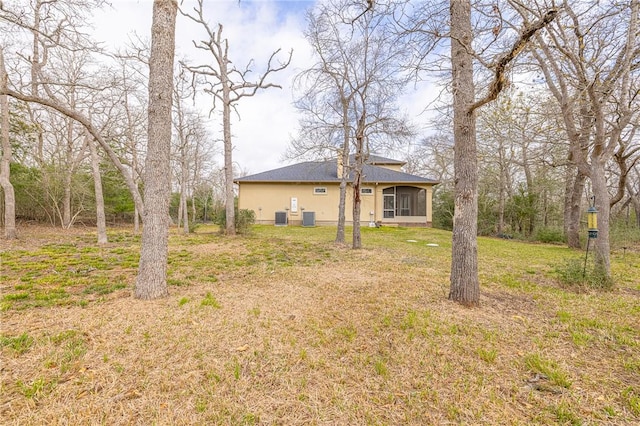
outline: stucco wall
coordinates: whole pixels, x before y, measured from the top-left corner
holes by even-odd
[[[337,215],[339,199],[339,186],[335,184],[289,184],[257,183],[240,183],[239,188],[239,208],[255,210],[257,223],[273,223],[276,211],[287,211],[290,224],[300,224],[302,220],[302,211],[315,212],[316,222],[333,223],[337,222]],[[369,221],[369,211],[374,209],[374,196],[363,196],[361,220]],[[351,200],[351,191],[348,189],[347,200],[347,218],[351,218],[352,205]],[[314,194],[314,188],[326,188],[326,194]],[[297,198],[297,212],[292,210],[292,198]]]
[[[339,184],[274,183],[240,182],[239,187],[239,208],[253,210],[256,214],[256,223],[274,223],[276,211],[287,211],[290,225],[300,225],[302,221],[302,211],[315,212],[316,225],[337,223],[339,196]],[[361,211],[360,220],[365,227],[370,220],[370,212],[375,211],[374,221],[382,221],[382,191],[391,185],[385,184],[383,185],[363,185],[363,188],[373,188],[373,195],[361,194]],[[418,186],[427,190],[427,214],[426,223],[431,224],[432,194],[432,185],[420,186]],[[352,192],[349,186],[347,190],[346,219],[349,224],[352,218]],[[385,222],[408,223],[425,222],[414,218],[398,218]],[[314,193],[314,188],[326,188],[326,193],[321,195]],[[297,212],[292,211],[292,197],[297,199]]]

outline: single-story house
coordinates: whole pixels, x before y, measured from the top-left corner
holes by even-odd
[[[336,225],[338,220],[340,174],[343,166],[340,161],[335,159],[324,161],[309,161],[235,179],[238,186],[238,208],[253,210],[256,215],[256,223],[282,225]],[[362,226],[374,225],[432,226],[432,190],[438,181],[402,172],[403,162],[374,155],[370,155],[363,169],[363,177],[361,187],[361,214],[360,219]],[[353,189],[350,183],[347,187],[346,214],[346,224],[352,224]]]

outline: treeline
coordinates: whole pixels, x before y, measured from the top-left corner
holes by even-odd
[[[30,167],[14,162],[11,166],[11,176],[16,198],[16,218],[19,223],[37,223],[63,227],[64,225],[62,214],[64,199],[65,185],[62,173],[56,166],[42,167]],[[103,193],[107,223],[112,226],[133,224],[135,211],[133,199],[120,173],[107,162],[102,162],[101,167]],[[96,218],[96,204],[95,195],[92,190],[93,178],[89,170],[81,168],[73,174],[71,181],[71,209],[73,213],[72,220],[68,226],[78,225],[95,226]],[[195,223],[210,222],[220,222],[224,217],[224,203],[213,198],[211,189],[207,194],[198,193],[187,201],[188,214],[191,222]],[[179,219],[180,193],[174,192],[171,199],[170,214],[173,222],[177,224]],[[4,203],[0,203],[0,214],[4,214]],[[0,191],[0,202],[4,194]]]

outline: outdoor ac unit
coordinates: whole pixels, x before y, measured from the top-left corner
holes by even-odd
[[[287,212],[285,211],[277,211],[279,212],[275,212],[275,225],[278,226],[286,226],[287,224]]]
[[[305,211],[302,214],[302,225],[308,227],[315,226],[315,212],[311,212]]]

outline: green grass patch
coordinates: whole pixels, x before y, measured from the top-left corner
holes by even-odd
[[[211,293],[212,292],[207,292],[205,296],[202,300],[201,302],[201,306],[210,306],[217,309],[221,308],[221,305]]]
[[[352,325],[346,325],[348,326],[340,327],[336,328],[336,333],[344,338],[347,342],[352,342],[356,339],[357,335],[357,329]]]
[[[376,359],[374,363],[374,367],[375,373],[379,376],[383,377],[387,377],[389,374],[387,363],[382,359]]]
[[[622,397],[626,404],[629,409],[634,415],[640,417],[640,390],[633,387],[629,386],[622,393]]]
[[[24,300],[29,298],[29,293],[23,292],[19,293],[12,293],[6,294],[2,296],[2,301],[11,301]]]
[[[13,337],[2,335],[0,335],[0,347],[7,347],[14,351],[18,355],[26,353],[33,346],[34,340],[31,336],[26,333],[21,334],[21,335]]]
[[[16,384],[22,395],[29,399],[36,399],[40,397],[44,396],[48,394],[56,387],[56,383],[52,381],[49,381],[43,378],[38,378],[30,383],[25,383],[22,381],[17,381]]]
[[[94,282],[86,287],[83,291],[86,294],[91,294],[104,295],[112,293],[118,290],[126,288],[128,284],[121,282],[111,282],[105,278],[99,282]]]
[[[566,425],[579,426],[583,424],[582,420],[565,404],[560,404],[558,405],[552,405],[549,409],[554,415],[556,420],[559,424]]]
[[[524,362],[526,367],[533,372],[541,374],[550,380],[551,383],[564,388],[570,388],[572,383],[568,376],[559,366],[557,362],[542,357],[536,353],[525,355]]]
[[[478,348],[477,351],[478,356],[485,362],[491,364],[495,362],[497,357],[497,350],[494,348],[487,349],[483,348]]]

